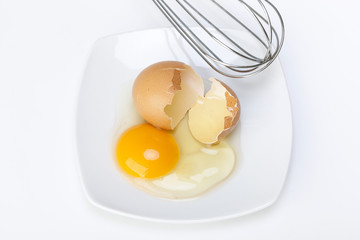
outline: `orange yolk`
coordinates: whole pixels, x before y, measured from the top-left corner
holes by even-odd
[[[163,176],[170,172],[175,166],[179,157],[179,151],[178,146],[173,136],[167,132],[156,128],[149,124],[140,124],[129,129],[122,135],[118,141],[116,148],[116,157],[119,164],[126,173],[135,177],[148,178],[155,178]]]

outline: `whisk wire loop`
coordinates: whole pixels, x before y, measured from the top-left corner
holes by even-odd
[[[205,15],[204,10],[202,11],[188,0],[176,0],[176,2],[184,14],[186,14],[205,32],[208,39],[205,39],[194,32],[184,20],[184,15],[181,15],[180,11],[175,11],[173,6],[168,5],[171,0],[152,0],[163,14],[185,40],[209,66],[222,75],[233,78],[241,78],[248,77],[263,71],[273,62],[278,55],[282,47],[284,40],[285,29],[283,20],[279,11],[269,0],[251,0],[252,4],[247,3],[243,0],[237,0],[250,14],[255,22],[258,29],[260,28],[260,33],[256,33],[252,26],[247,25],[237,17],[217,0],[206,0],[222,12],[226,16],[233,20],[255,39],[264,49],[263,57],[260,57],[245,48],[239,40],[235,40],[231,37],[208,17]],[[225,61],[221,53],[227,51],[235,55],[232,59],[236,59],[240,62],[229,61]],[[280,27],[280,32],[273,24],[272,18],[275,17]],[[209,46],[209,39],[216,43],[219,48],[214,49],[214,45]],[[261,9],[261,13],[255,9],[254,2],[258,3],[257,8]]]

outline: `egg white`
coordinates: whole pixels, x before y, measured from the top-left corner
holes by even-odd
[[[226,178],[231,172],[235,164],[235,154],[231,147],[224,141],[217,145],[213,146],[201,144],[193,138],[188,127],[187,120],[185,117],[179,124],[173,134],[178,144],[180,152],[179,160],[174,170],[167,175],[156,179],[146,179],[129,177],[133,184],[142,189],[152,194],[162,198],[179,199],[190,198],[195,197],[206,191]]]

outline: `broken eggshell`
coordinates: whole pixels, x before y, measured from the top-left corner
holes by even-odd
[[[198,98],[204,96],[204,87],[202,79],[191,67],[181,62],[175,61],[166,61],[153,64],[143,70],[137,77],[134,83],[132,93],[135,106],[139,114],[148,122],[155,126],[167,130],[173,130],[185,115],[188,110],[194,105]]]
[[[224,83],[214,78],[209,78],[212,83],[211,88],[204,97],[199,96],[196,103],[189,111],[189,119],[188,121],[190,130],[194,138],[205,144],[215,144],[232,132],[239,120],[240,114],[240,103],[234,91]]]

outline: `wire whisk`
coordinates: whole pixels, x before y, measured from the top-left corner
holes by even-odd
[[[190,0],[152,0],[179,33],[211,68],[225,76],[233,78],[241,78],[248,77],[263,71],[273,62],[278,55],[282,47],[284,40],[285,29],[283,20],[279,11],[272,3],[267,0],[234,0],[231,6],[226,6],[218,0],[207,0],[190,2]],[[240,29],[252,36],[253,41],[262,49],[261,56],[250,49],[242,42],[232,36],[211,19],[214,15],[222,20],[232,21]],[[235,5],[241,5],[242,11],[246,9],[247,17],[253,21],[249,23],[240,18],[245,16],[241,12],[237,10]],[[197,26],[204,34],[199,34],[186,20],[192,21],[192,25]],[[216,14],[210,14],[209,6],[218,11]]]

